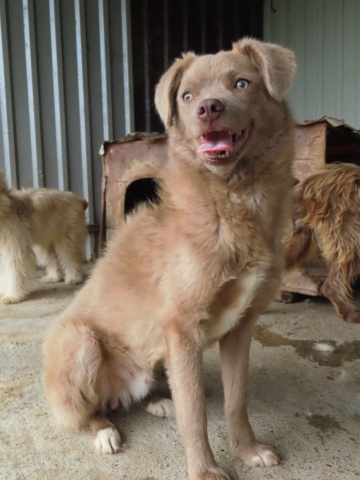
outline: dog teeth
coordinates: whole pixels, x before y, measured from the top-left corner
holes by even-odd
[[[230,152],[229,151],[225,151],[223,154],[213,155],[211,155],[207,156],[211,159],[217,159],[228,158],[230,156]]]

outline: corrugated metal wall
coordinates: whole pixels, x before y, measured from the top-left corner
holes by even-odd
[[[360,0],[265,0],[264,11],[264,39],[285,45],[295,51],[298,64],[298,70],[296,79],[288,95],[294,113],[297,121],[312,120],[327,115],[341,119],[360,130]]]
[[[1,107],[0,136],[0,169],[4,171],[8,182],[17,187],[42,186],[72,191],[85,197],[89,201],[88,224],[100,223],[102,165],[99,150],[102,140],[120,138],[133,129],[131,46],[129,0],[0,0],[0,102]]]

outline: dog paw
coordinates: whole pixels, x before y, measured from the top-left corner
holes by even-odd
[[[48,275],[41,277],[41,282],[46,283],[56,283],[61,281],[61,277],[57,276]]]
[[[65,283],[68,285],[76,285],[82,283],[83,279],[84,278],[80,275],[76,275],[75,277],[70,277],[65,279]]]
[[[119,451],[121,444],[121,438],[119,432],[115,428],[110,427],[103,429],[98,431],[94,440],[95,449],[100,453],[110,454]]]
[[[0,301],[3,304],[12,304],[19,303],[22,299],[24,297],[16,297],[6,296],[6,295],[2,297]]]
[[[267,446],[262,444],[258,444],[241,451],[236,454],[248,465],[254,467],[268,467],[278,465],[280,461],[279,457]]]
[[[344,320],[349,323],[360,323],[360,313],[359,311],[355,311],[350,313],[344,317]]]
[[[149,400],[145,406],[145,410],[155,416],[162,417],[174,417],[175,415],[175,409],[172,401],[168,399],[162,398],[161,398],[157,400]]]
[[[229,475],[222,469],[219,467],[211,467],[199,473],[192,475],[190,475],[190,479],[193,480],[231,480]]]

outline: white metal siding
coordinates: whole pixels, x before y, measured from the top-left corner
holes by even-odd
[[[360,130],[360,0],[265,0],[264,9],[264,39],[281,44],[294,50],[297,58],[298,67],[296,79],[288,95],[296,120],[300,122],[317,119],[325,115],[341,119]]]
[[[88,199],[87,220],[89,224],[100,222],[102,162],[98,152],[102,141],[120,138],[133,130],[132,81],[130,19],[130,0],[0,0],[0,170],[5,171],[6,180],[15,187],[42,186],[72,191]]]

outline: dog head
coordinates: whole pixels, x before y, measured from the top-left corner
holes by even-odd
[[[192,53],[185,54],[175,62],[161,78],[156,88],[155,101],[158,112],[165,126],[169,131],[170,136],[179,135],[192,152],[192,159],[218,174],[231,170],[246,153],[252,143],[252,153],[255,145],[265,136],[269,137],[268,132],[283,114],[280,105],[293,79],[296,67],[294,56],[291,51],[274,44],[264,43],[250,38],[234,43],[231,51],[222,51],[217,54],[198,56]]]

